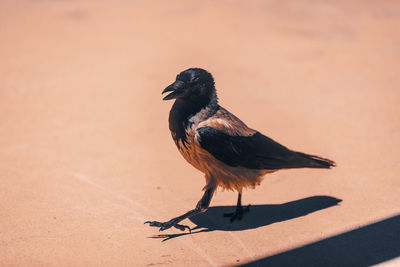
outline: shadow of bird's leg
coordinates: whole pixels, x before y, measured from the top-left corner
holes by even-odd
[[[225,212],[224,217],[230,217],[230,221],[232,222],[236,219],[240,220],[242,219],[244,214],[248,212],[249,212],[250,206],[250,205],[244,208],[243,207],[241,203],[241,193],[238,193],[238,197],[237,204],[235,212],[230,213],[226,213]]]
[[[147,223],[151,226],[155,227],[159,227],[159,231],[163,231],[172,227],[174,227],[182,231],[186,229],[188,229],[191,233],[191,230],[189,226],[179,224],[179,222],[196,214],[203,212],[207,210],[210,204],[213,195],[215,191],[216,187],[212,187],[207,189],[202,197],[199,201],[194,209],[189,211],[182,215],[174,218],[166,222],[150,221],[146,221],[145,224]]]

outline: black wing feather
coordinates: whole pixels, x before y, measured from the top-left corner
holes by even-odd
[[[258,132],[250,136],[246,136],[230,135],[210,127],[197,128],[197,138],[202,148],[206,150],[219,160],[230,166],[240,166],[252,169],[271,169],[294,168],[310,167],[315,168],[328,168],[334,164],[332,161],[315,156],[309,155],[302,153],[292,151]]]

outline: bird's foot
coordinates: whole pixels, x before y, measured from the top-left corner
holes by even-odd
[[[144,224],[148,224],[153,227],[158,227],[160,228],[159,231],[163,231],[172,227],[174,227],[182,231],[185,231],[185,229],[188,229],[191,234],[191,229],[189,226],[183,225],[177,223],[173,220],[171,220],[167,222],[149,221],[144,222]]]
[[[229,213],[224,213],[224,217],[230,217],[230,221],[232,222],[237,219],[240,220],[244,217],[242,216],[248,212],[249,212],[250,208],[251,205],[248,205],[248,206],[244,208],[241,206],[239,206],[237,207],[235,212]]]

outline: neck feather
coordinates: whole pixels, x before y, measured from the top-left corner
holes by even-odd
[[[180,141],[185,147],[186,139],[186,128],[193,123],[197,123],[206,119],[212,115],[217,111],[218,107],[218,101],[215,90],[211,97],[207,96],[206,98],[200,99],[195,103],[179,99],[176,100],[171,109],[169,117],[169,127],[174,140],[179,149]]]

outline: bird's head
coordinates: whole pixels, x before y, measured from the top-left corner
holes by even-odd
[[[162,99],[164,100],[177,99],[186,102],[193,103],[208,102],[214,97],[216,98],[215,88],[214,84],[214,80],[211,74],[205,70],[200,68],[191,68],[184,71],[177,75],[176,81],[164,89],[161,93],[171,92]]]

